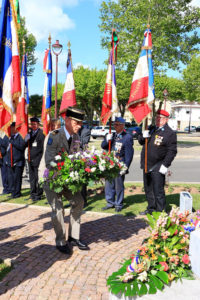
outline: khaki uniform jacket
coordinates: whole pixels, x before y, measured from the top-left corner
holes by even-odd
[[[47,168],[49,169],[50,167],[50,162],[51,162],[55,160],[55,156],[58,155],[59,152],[65,151],[69,154],[73,152],[74,146],[76,149],[76,151],[79,151],[80,145],[80,139],[77,133],[72,136],[72,140],[70,148],[69,149],[69,144],[63,127],[61,129],[53,131],[49,136],[47,143],[45,154],[45,163]]]

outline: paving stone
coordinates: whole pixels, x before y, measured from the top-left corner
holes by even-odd
[[[0,203],[0,213],[2,213],[0,220],[0,258],[10,258],[14,263],[14,269],[1,281],[0,292],[0,300],[73,300],[79,299],[86,300],[109,300],[109,293],[106,284],[106,278],[120,267],[120,262],[134,252],[148,234],[148,230],[144,221],[140,218],[133,218],[108,214],[98,214],[88,213],[82,215],[81,237],[84,241],[88,242],[91,249],[90,251],[81,251],[75,248],[72,256],[68,259],[55,248],[54,241],[55,235],[51,224],[50,209],[41,207],[28,207],[12,204]],[[68,217],[69,211],[66,214],[66,231],[68,231]]]

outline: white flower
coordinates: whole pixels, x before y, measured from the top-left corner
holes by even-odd
[[[92,167],[94,168],[91,168],[91,171],[92,173],[96,171],[96,167]]]
[[[61,158],[61,156],[60,155],[56,155],[55,158],[55,160],[60,160]]]
[[[55,167],[58,165],[53,161],[51,161],[50,164],[50,166]]]
[[[105,166],[102,166],[100,163],[99,166],[100,171],[105,171]]]
[[[74,155],[69,155],[68,158],[70,158],[70,159],[74,157]]]
[[[104,159],[100,159],[102,160],[100,161],[102,165],[107,163],[106,162]]]
[[[139,280],[143,282],[147,280],[147,272],[145,271],[141,273],[140,273],[138,277],[138,281]]]

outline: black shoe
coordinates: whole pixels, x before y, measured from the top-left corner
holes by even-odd
[[[58,245],[55,247],[61,252],[65,254],[72,255],[72,249],[70,249],[70,248],[67,244],[62,246]]]
[[[144,215],[151,214],[153,213],[147,209],[144,211],[139,213],[140,215]]]
[[[84,204],[83,208],[86,208],[88,206],[87,202],[84,202]]]
[[[103,211],[106,210],[113,208],[115,206],[110,206],[108,205],[102,208]]]
[[[116,207],[115,210],[116,212],[120,212],[122,209],[123,208]]]
[[[76,246],[81,250],[90,250],[90,249],[87,244],[84,244],[81,240],[75,239],[71,237],[70,238],[69,236],[68,241],[72,246]]]
[[[17,194],[19,195],[14,195],[13,198],[16,199],[14,198],[18,198],[22,197],[22,194]]]

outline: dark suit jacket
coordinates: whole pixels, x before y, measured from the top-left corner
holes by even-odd
[[[44,141],[45,137],[41,129],[38,129],[37,133],[33,137],[33,132],[31,129],[30,136],[30,141],[29,139],[30,147],[30,161],[31,165],[35,167],[39,167],[40,161],[41,161],[44,149]],[[28,142],[26,145],[28,146]]]
[[[125,163],[128,169],[132,161],[134,152],[133,145],[133,138],[130,134],[123,131],[120,135],[120,137],[116,139],[117,134],[115,133],[112,138],[111,143],[111,148],[114,152],[115,149],[116,153],[116,156],[120,158],[119,159]],[[101,147],[106,150],[108,150],[109,146],[109,144],[106,139],[106,136],[103,142],[102,141]],[[118,150],[117,152],[116,149],[116,148],[117,146]]]
[[[150,132],[151,135],[149,139],[148,137],[147,156],[147,167],[148,171],[159,171],[160,167],[162,164],[166,167],[168,168],[171,164],[177,153],[177,136],[175,132],[167,125],[169,124],[165,124],[163,127],[157,130],[156,129],[155,127],[151,127]],[[145,159],[145,147],[143,146],[143,148],[141,154],[141,168],[144,169]],[[142,136],[143,135],[139,135],[138,138],[139,143],[144,146],[145,140]]]
[[[25,142],[23,138],[22,138],[20,134],[18,134],[15,138],[11,137],[9,140],[9,144],[12,144],[12,149],[13,165],[16,166],[20,166],[18,167],[24,166],[25,160],[24,154],[25,148]],[[10,146],[8,151],[7,149],[6,160],[6,164],[9,166],[11,166],[11,148]]]
[[[80,138],[80,145],[81,149],[83,149],[85,144],[86,145],[89,143],[90,139],[91,133],[90,129],[82,127],[79,131],[78,133]]]

